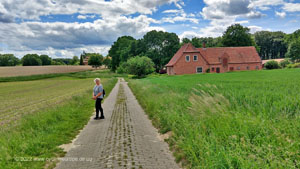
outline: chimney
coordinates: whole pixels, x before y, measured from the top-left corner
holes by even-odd
[[[206,48],[206,43],[204,41],[202,45],[203,45],[203,48]]]

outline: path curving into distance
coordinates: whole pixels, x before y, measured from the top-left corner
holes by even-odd
[[[175,169],[179,168],[166,143],[160,140],[158,132],[152,125],[150,121],[141,107],[125,81],[120,79],[110,94],[105,100],[103,104],[104,112],[106,119],[104,120],[93,120],[94,115],[89,122],[80,133],[68,151],[65,157],[61,158],[56,168],[59,169],[102,169],[110,168],[117,169],[121,168],[136,169]]]

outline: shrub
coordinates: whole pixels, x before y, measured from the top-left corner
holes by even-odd
[[[284,68],[288,66],[286,65],[289,65],[291,63],[289,59],[285,59],[279,63],[280,65],[280,67]]]
[[[0,54],[0,66],[15,66],[19,63],[19,59],[17,58],[12,54]]]
[[[279,63],[273,60],[270,61],[266,62],[264,66],[266,69],[276,69],[280,68],[279,64],[277,64]]]
[[[37,66],[42,65],[42,61],[38,55],[36,54],[28,54],[26,55],[22,58],[23,67],[24,66]]]
[[[90,57],[88,61],[88,65],[93,65],[91,66],[98,68],[96,67],[100,67],[103,63],[103,56],[99,54],[90,54]]]
[[[139,57],[141,56],[137,56],[132,58],[131,58],[126,62],[121,64],[119,67],[117,72],[120,73],[125,73],[125,72],[136,76],[137,77],[143,77],[154,72],[154,65],[153,61],[149,58],[145,56]]]
[[[296,64],[291,64],[287,65],[287,68],[300,68],[300,63],[294,63]]]
[[[127,67],[128,67],[128,63],[126,62],[122,62],[124,63],[121,63],[119,67],[118,67],[116,71],[118,72],[116,73],[123,74],[128,72]]]

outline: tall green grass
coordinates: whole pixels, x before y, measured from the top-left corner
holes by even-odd
[[[187,168],[300,168],[300,162],[300,79],[300,69],[260,71],[239,72],[220,74],[187,75],[179,76],[162,76],[150,77],[138,80],[130,80],[129,84],[137,98],[153,121],[153,124],[159,128],[162,133],[172,131],[173,135],[168,141],[175,154],[177,161],[181,161]]]
[[[68,101],[46,110],[40,111],[33,114],[24,115],[15,127],[6,129],[0,131],[0,169],[28,168],[32,169],[37,168],[43,168],[46,164],[50,168],[54,167],[56,161],[51,161],[57,157],[63,156],[64,152],[57,146],[64,144],[69,143],[78,133],[88,121],[93,112],[94,107],[94,103],[91,99],[91,89],[83,94],[76,96],[74,96]],[[116,77],[103,81],[107,95],[108,95],[117,81]],[[42,161],[38,161],[39,158]]]

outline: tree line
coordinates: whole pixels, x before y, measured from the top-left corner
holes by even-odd
[[[207,47],[227,47],[250,46],[255,46],[262,60],[263,59],[272,59],[288,57],[295,62],[299,61],[300,57],[300,29],[291,34],[286,34],[282,32],[259,31],[253,34],[250,33],[250,29],[239,24],[235,24],[228,27],[221,37],[200,37],[202,38],[195,37],[191,39],[187,38],[183,38],[181,43],[178,36],[174,33],[153,30],[147,33],[140,39],[136,39],[130,36],[123,36],[118,38],[113,44],[109,51],[109,55],[112,59],[111,64],[111,70],[116,71],[119,67],[120,72],[124,72],[126,70],[127,60],[134,57],[140,57],[145,56],[151,59],[154,64],[155,72],[159,72],[169,61],[183,44],[188,43],[192,43],[197,48],[201,48],[204,42]]]

